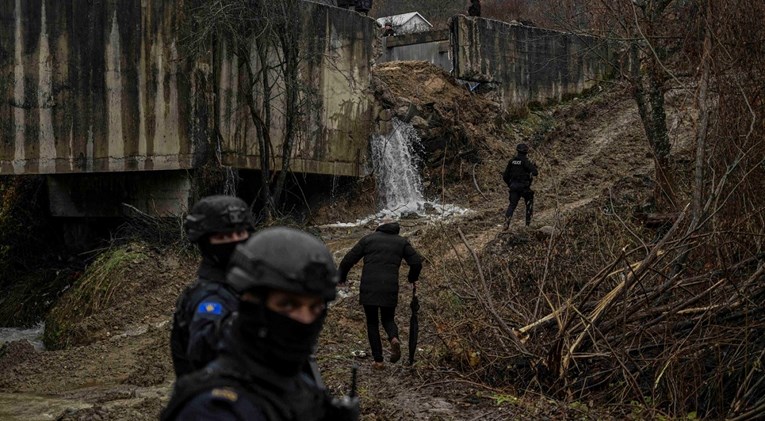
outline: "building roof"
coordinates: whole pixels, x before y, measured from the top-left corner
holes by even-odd
[[[407,13],[389,16],[377,18],[376,21],[380,26],[384,26],[385,22],[390,22],[395,27],[401,27],[413,18],[417,16],[429,26],[432,27],[433,25],[428,22],[422,15],[417,12],[411,12]]]

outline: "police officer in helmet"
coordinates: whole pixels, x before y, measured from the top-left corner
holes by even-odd
[[[221,346],[219,356],[205,368],[178,381],[171,399],[162,415],[162,420],[222,419],[277,420],[357,420],[359,415],[358,399],[331,399],[321,380],[317,370],[308,370],[317,341],[327,315],[327,304],[335,298],[338,273],[331,254],[322,241],[304,232],[290,228],[276,227],[262,230],[235,250],[226,280],[240,295],[239,311],[232,319],[232,326]]]
[[[230,196],[216,195],[203,198],[194,205],[186,218],[184,225],[189,240],[197,245],[202,257],[196,282],[185,289],[176,302],[171,338],[171,352],[176,376],[180,377],[203,367],[217,355],[216,347],[221,336],[224,322],[238,307],[238,297],[235,291],[225,284],[225,270],[236,245],[246,240],[253,228],[248,207],[241,199]]]
[[[526,227],[530,225],[533,212],[534,192],[531,188],[533,178],[539,174],[536,166],[527,156],[529,149],[528,144],[521,143],[516,146],[517,155],[510,159],[503,174],[503,180],[507,185],[509,189],[509,205],[505,214],[505,218],[504,229],[508,229],[513,214],[521,198],[524,199],[526,211],[525,220]]]

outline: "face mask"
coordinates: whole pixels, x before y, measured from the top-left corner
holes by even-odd
[[[272,311],[256,303],[242,301],[239,308],[238,325],[239,337],[247,354],[254,359],[274,368],[278,372],[289,375],[297,374],[307,361],[313,350],[323,325],[324,316],[320,317],[311,324],[304,324],[294,320],[289,317]]]
[[[236,247],[241,242],[234,242],[212,245],[207,242],[202,242],[200,245],[200,251],[204,258],[208,259],[215,265],[225,268],[228,264],[231,257]]]

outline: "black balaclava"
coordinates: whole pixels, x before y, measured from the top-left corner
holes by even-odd
[[[279,373],[286,375],[296,375],[308,360],[314,349],[326,315],[326,309],[313,323],[305,324],[294,320],[287,316],[275,312],[266,308],[265,304],[248,301],[241,301],[234,329],[236,337],[244,353],[254,360],[272,368]]]
[[[237,245],[246,240],[232,242],[220,244],[210,244],[209,237],[199,242],[199,247],[202,257],[215,266],[223,268],[226,268],[233,253]]]

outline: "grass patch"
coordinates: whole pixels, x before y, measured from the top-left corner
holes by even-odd
[[[145,246],[141,244],[127,244],[111,248],[99,256],[86,270],[73,286],[65,294],[48,314],[43,340],[47,349],[58,349],[82,342],[76,326],[81,320],[110,306],[113,301],[116,292],[128,274],[131,264],[139,263],[148,256],[143,252]]]

